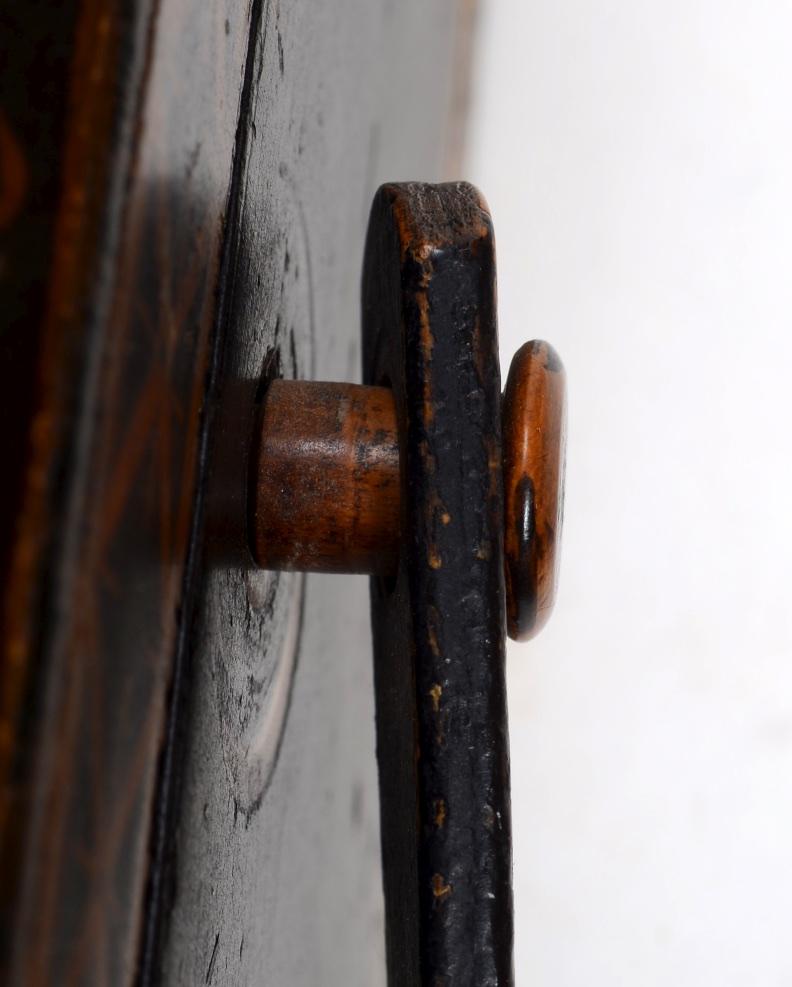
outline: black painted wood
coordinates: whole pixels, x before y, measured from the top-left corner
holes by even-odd
[[[496,332],[494,242],[487,207],[471,185],[387,185],[380,189],[371,211],[363,283],[364,376],[367,383],[393,386],[403,444],[402,555],[394,584],[372,580],[378,753],[389,982],[393,987],[422,984],[480,987],[512,984],[512,907],[508,747],[504,669],[504,588],[503,583],[500,382]]]

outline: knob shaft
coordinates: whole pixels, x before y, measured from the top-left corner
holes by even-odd
[[[251,500],[252,513],[250,529],[254,557],[260,566],[267,569],[345,573],[388,572],[398,556],[400,495],[399,451],[395,407],[390,389],[344,383],[274,380],[265,394],[253,464]]]

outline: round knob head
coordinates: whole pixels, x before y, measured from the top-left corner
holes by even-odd
[[[512,361],[503,398],[503,466],[505,505],[504,539],[508,634],[515,640],[526,640],[538,633],[548,618],[555,601],[563,514],[566,429],[566,385],[564,368],[555,350],[544,341],[532,341],[522,346]]]

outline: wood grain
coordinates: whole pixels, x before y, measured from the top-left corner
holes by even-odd
[[[28,393],[18,418],[23,462],[14,472],[20,483],[4,585],[3,682],[2,946],[0,979],[9,985],[130,984],[136,975],[144,916],[154,801],[193,513],[200,433],[237,113],[248,34],[248,14],[236,2],[197,6],[178,0],[124,4],[108,0],[61,5],[70,23],[49,4],[22,4],[10,48],[31,45],[39,62],[14,78],[14,95],[51,94],[59,115],[50,127],[29,108],[26,119],[37,135],[36,156],[23,149],[58,190],[49,225],[35,228],[35,248],[49,264],[34,266],[29,299],[42,298],[41,311],[26,302],[18,277],[5,283],[30,319],[35,344]],[[25,244],[25,223],[38,200],[26,198],[12,231]],[[7,327],[19,339],[25,322]]]

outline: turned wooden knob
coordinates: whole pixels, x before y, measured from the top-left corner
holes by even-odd
[[[399,555],[401,500],[398,427],[394,397],[388,388],[335,383],[276,380],[267,388],[257,434],[251,474],[250,521],[252,549],[256,562],[264,568],[304,571],[386,574],[394,569]],[[502,404],[504,517],[504,572],[507,601],[507,631],[512,638],[525,641],[539,631],[550,614],[555,598],[562,519],[565,448],[565,374],[559,357],[548,343],[536,341],[525,344],[516,354],[510,369]]]
[[[553,608],[557,585],[563,512],[566,430],[566,385],[564,368],[555,350],[544,341],[531,341],[522,347],[512,360],[502,403],[504,502],[504,568],[507,596],[507,632],[514,640],[525,640],[535,635],[545,624]]]

